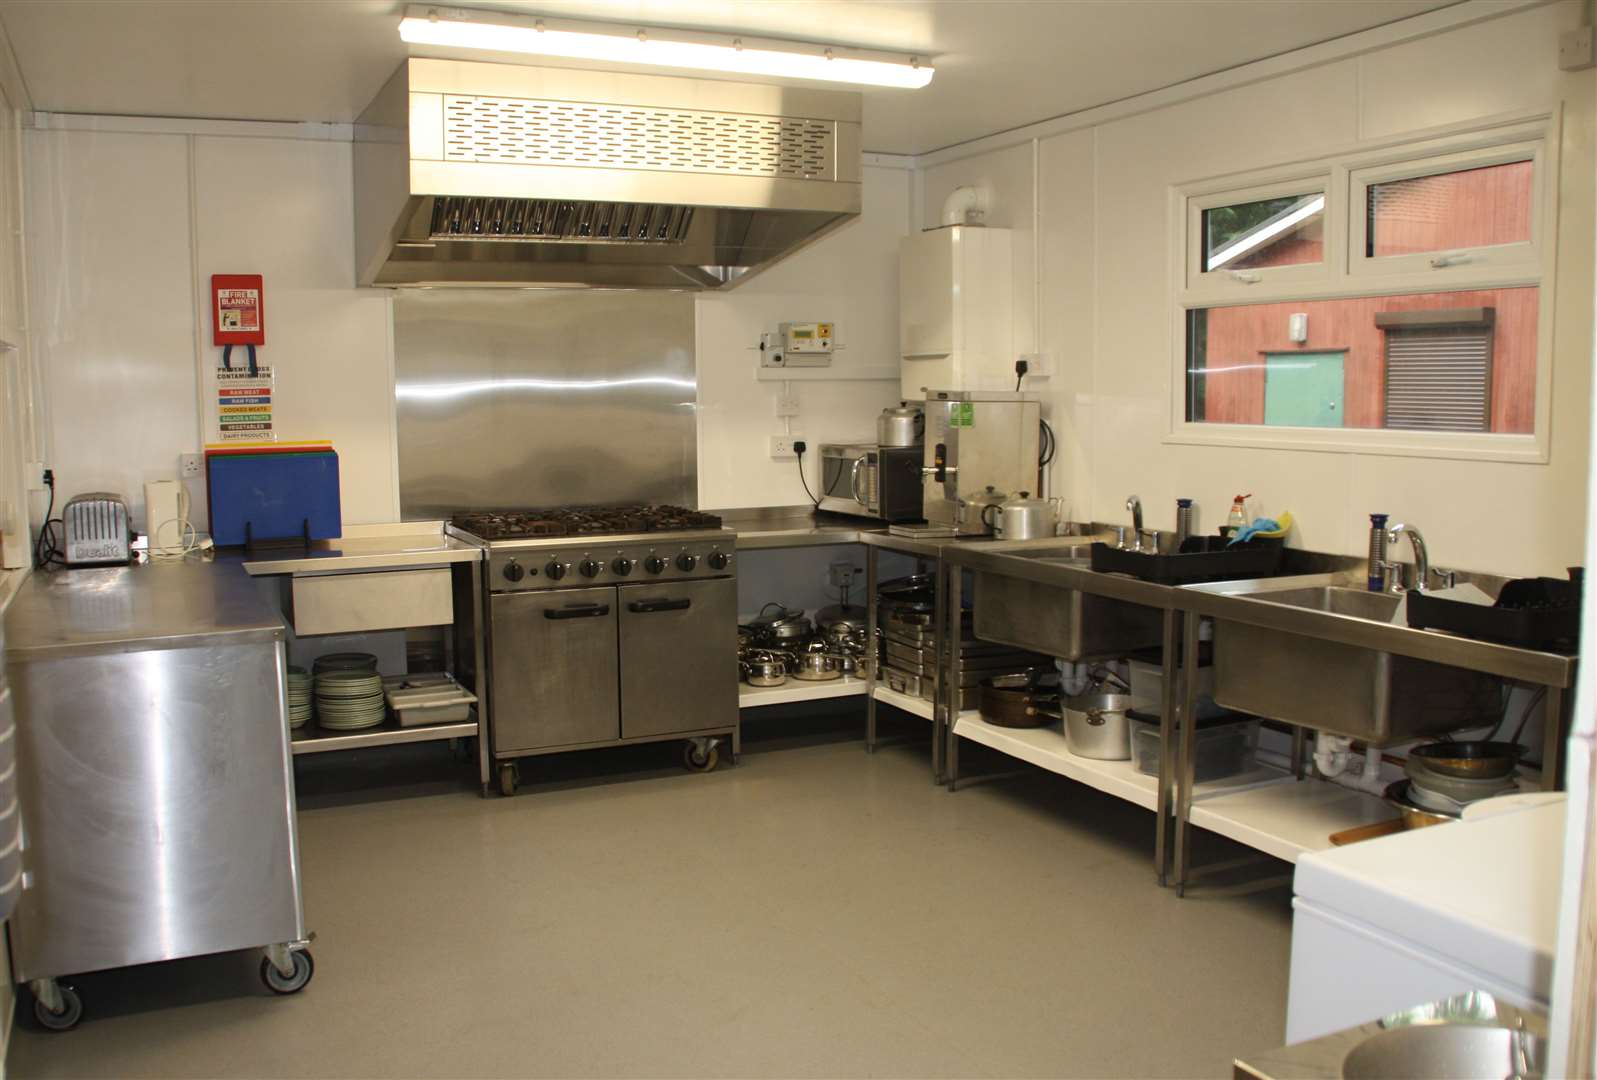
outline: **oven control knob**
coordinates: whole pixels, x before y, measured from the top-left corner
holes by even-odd
[[[634,565],[631,559],[623,557],[618,557],[611,563],[611,568],[614,573],[619,576],[628,576],[631,572]]]
[[[518,582],[523,579],[525,572],[524,568],[516,560],[512,560],[504,566],[502,571],[504,578],[512,582]]]
[[[552,580],[560,580],[567,574],[567,567],[563,564],[556,561],[552,561],[546,566],[545,571],[546,575]]]
[[[676,558],[676,565],[678,569],[684,572],[689,572],[693,570],[697,564],[697,556],[684,552]]]
[[[719,571],[726,569],[730,561],[729,556],[724,552],[714,551],[707,556],[706,561],[709,567],[714,570]]]
[[[644,562],[644,567],[647,572],[652,575],[659,575],[665,568],[666,564],[664,560],[658,556],[650,555]]]
[[[593,578],[597,576],[603,568],[601,564],[591,559],[586,559],[579,565],[579,570],[584,577]]]

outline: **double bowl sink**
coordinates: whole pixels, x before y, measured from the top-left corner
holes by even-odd
[[[1503,676],[1554,683],[1561,658],[1407,627],[1402,595],[1369,592],[1354,584],[1363,577],[1362,559],[1316,557],[1318,573],[1184,586],[1162,585],[1090,569],[1090,545],[1072,543],[1020,551],[961,554],[954,558],[974,572],[974,630],[978,637],[1037,650],[1071,661],[1111,658],[1160,644],[1164,610],[1194,612],[1214,620],[1215,701],[1229,708],[1379,744],[1406,740],[1491,722],[1501,714]]]

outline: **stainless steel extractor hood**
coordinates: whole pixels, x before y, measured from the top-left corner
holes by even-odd
[[[669,77],[414,58],[405,62],[358,120],[354,150],[354,205],[357,278],[360,285],[662,288],[715,289],[737,282],[860,213],[860,96],[856,93]]]

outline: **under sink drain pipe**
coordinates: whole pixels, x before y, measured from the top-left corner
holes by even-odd
[[[1321,775],[1328,779],[1333,779],[1341,775],[1346,769],[1349,763],[1349,749],[1352,741],[1348,737],[1334,735],[1324,732],[1316,732],[1314,759],[1317,768]]]
[[[1352,742],[1351,738],[1319,732],[1316,736],[1314,761],[1322,776],[1342,786],[1372,794],[1381,794],[1387,785],[1381,774],[1382,753],[1379,747],[1366,745],[1357,771],[1349,771],[1351,760],[1350,748]]]

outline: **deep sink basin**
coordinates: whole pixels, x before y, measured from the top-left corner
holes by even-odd
[[[1502,712],[1501,685],[1496,678],[1475,671],[1398,655],[1336,639],[1351,619],[1407,627],[1400,610],[1406,598],[1339,585],[1291,585],[1282,579],[1210,587],[1234,599],[1234,605],[1264,603],[1296,609],[1288,624],[1262,627],[1217,613],[1214,618],[1215,700],[1227,707],[1381,744],[1404,738],[1431,735],[1493,720]]]
[[[1044,584],[987,570],[974,574],[973,629],[978,638],[1024,648],[1071,661],[1117,656],[1160,644],[1162,629],[1162,611],[1068,587]],[[1013,552],[1014,557],[1044,564],[1089,567],[1091,543],[1078,543]]]
[[[1343,1061],[1342,1076],[1351,1080],[1474,1080],[1478,1078],[1518,1078],[1540,1077],[1545,1073],[1546,1041],[1524,1030],[1462,1024],[1423,1024],[1382,1031],[1354,1047]]]
[[[1254,599],[1335,614],[1355,617],[1385,623],[1391,622],[1405,602],[1404,596],[1337,586],[1324,586],[1263,592],[1251,594]]]

